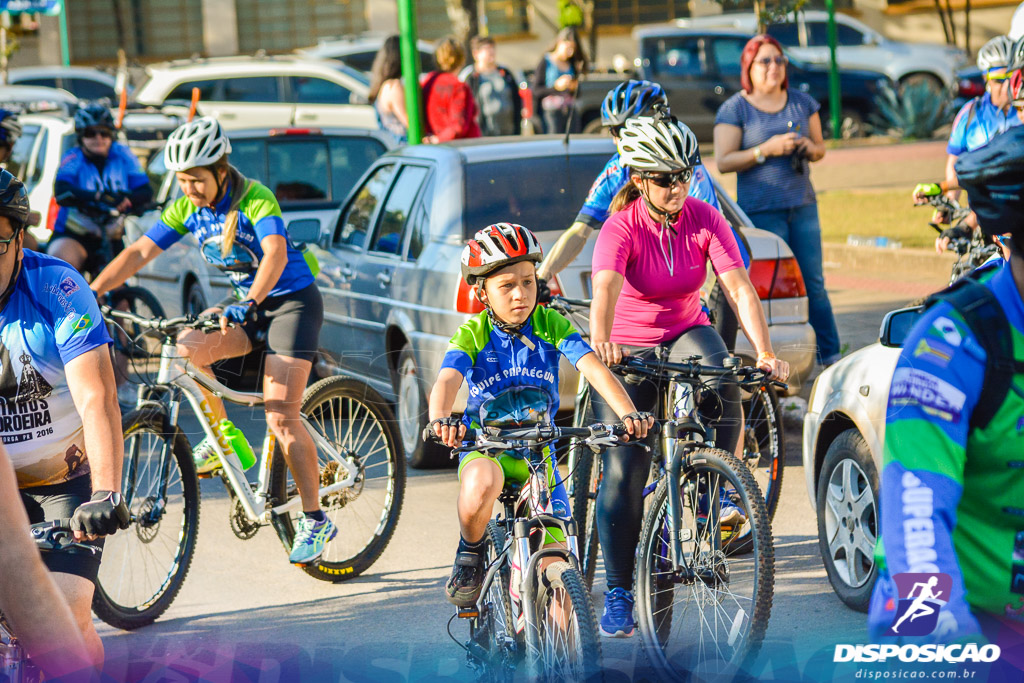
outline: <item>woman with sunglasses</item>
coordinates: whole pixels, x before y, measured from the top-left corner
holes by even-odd
[[[809,163],[822,159],[825,153],[818,103],[806,93],[788,89],[787,60],[778,41],[768,35],[758,35],[746,44],[741,57],[741,90],[723,103],[717,112],[714,133],[715,156],[720,173],[737,172],[737,200],[756,227],[773,232],[787,242],[796,257],[804,279],[809,303],[809,321],[816,334],[818,362],[826,366],[841,357],[839,335],[824,284],[820,227],[815,193],[809,178]]]
[[[113,256],[124,249],[120,234],[109,234],[105,226],[111,222],[111,210],[139,215],[152,200],[153,192],[147,176],[141,169],[137,159],[127,146],[115,141],[115,125],[109,109],[102,104],[90,103],[78,108],[74,117],[78,145],[65,156],[55,178],[54,197],[60,207],[54,226],[48,253],[67,262],[78,271],[95,274],[107,264],[102,262],[103,240],[110,239]]]
[[[788,364],[774,356],[761,304],[747,274],[729,224],[714,207],[687,195],[694,168],[701,163],[694,133],[674,118],[639,117],[628,120],[621,130],[617,144],[621,160],[630,170],[630,181],[613,200],[612,215],[599,232],[593,256],[593,297],[590,325],[593,349],[605,364],[619,363],[624,355],[651,356],[661,346],[668,346],[672,361],[699,354],[705,364],[718,365],[730,354],[701,308],[700,293],[709,259],[743,328],[758,353],[757,364],[781,380],[788,376]],[[643,490],[649,473],[650,456],[638,445],[609,448],[604,453],[604,476],[597,501],[597,524],[606,570],[608,591],[601,623],[602,632],[608,637],[627,637],[633,635],[633,564],[642,524]],[[737,445],[743,425],[738,387],[709,380],[722,397],[710,396],[698,409],[717,426],[717,443],[731,450]],[[654,411],[657,401],[657,388],[649,383],[624,386],[639,411]],[[598,421],[616,420],[615,412],[595,394],[592,404]],[[722,517],[738,523],[744,514],[727,498],[722,505]]]

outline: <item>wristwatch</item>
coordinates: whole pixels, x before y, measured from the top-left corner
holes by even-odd
[[[760,147],[756,146],[753,150],[754,158],[757,164],[764,164],[767,158],[762,152]]]

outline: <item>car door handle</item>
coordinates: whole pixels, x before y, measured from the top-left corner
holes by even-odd
[[[720,85],[718,85],[714,87],[714,93],[717,95],[722,95],[724,92],[724,87]]]
[[[391,283],[392,279],[392,274],[387,271],[382,271],[377,274],[377,278],[382,288],[386,287]]]

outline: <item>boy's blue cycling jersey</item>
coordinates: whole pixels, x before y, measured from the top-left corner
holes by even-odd
[[[617,152],[612,157],[594,182],[575,221],[586,224],[598,230],[608,218],[612,201],[618,192],[630,181],[630,169],[622,163]],[[704,166],[699,164],[694,167],[688,195],[703,201],[721,212],[721,208],[714,186]],[[749,268],[750,258],[742,239],[737,236],[737,242],[745,267]]]
[[[567,319],[558,313],[545,307],[537,307],[518,335],[509,334],[494,327],[487,312],[480,313],[462,325],[452,338],[441,368],[453,368],[465,377],[470,391],[463,422],[471,428],[545,422],[552,420],[559,406],[558,373],[559,360],[564,355],[575,367],[581,358],[592,351]]]
[[[0,313],[0,439],[10,456],[21,488],[59,483],[88,473],[82,421],[73,401],[64,367],[80,355],[111,342],[94,295],[80,274],[62,260],[24,249],[21,268],[9,300]]]
[[[985,145],[996,135],[1021,123],[1012,106],[1005,114],[991,102],[990,94],[986,92],[983,96],[972,99],[963,106],[955,118],[947,147],[947,153],[957,156]]]

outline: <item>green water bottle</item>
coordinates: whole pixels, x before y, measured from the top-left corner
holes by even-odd
[[[254,452],[242,431],[237,428],[231,421],[225,418],[219,424],[221,434],[225,437],[240,460],[243,470],[247,470],[255,464],[256,460]]]

